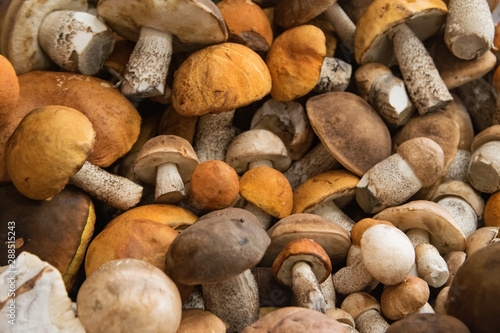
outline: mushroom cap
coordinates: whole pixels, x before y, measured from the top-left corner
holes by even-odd
[[[341,208],[348,204],[354,196],[356,186],[359,181],[359,177],[345,170],[334,170],[319,174],[310,178],[296,188],[293,194],[294,204],[292,214],[303,213],[313,208],[316,206],[330,200],[334,200],[336,205]]]
[[[340,307],[340,308],[348,313],[356,320],[357,317],[367,311],[373,309],[380,313],[380,305],[378,301],[371,295],[364,292],[357,292],[349,295],[345,298]]]
[[[447,300],[447,314],[457,318],[463,322],[473,332],[496,332],[498,329],[498,313],[500,313],[500,304],[498,301],[500,286],[500,279],[498,279],[500,272],[500,243],[494,243],[476,252],[466,259],[464,263],[459,269],[450,287]]]
[[[241,208],[231,207],[223,209],[217,210],[208,213],[201,216],[198,220],[199,221],[210,218],[214,217],[237,218],[235,219],[242,218],[251,222],[255,223],[257,225],[262,226],[259,220],[254,214],[247,210]]]
[[[319,15],[338,0],[320,0],[312,1],[290,0],[279,0],[276,2],[275,13],[275,21],[277,25],[287,28],[303,24],[309,21]]]
[[[322,246],[330,258],[333,264],[343,261],[346,257],[351,244],[350,238],[346,231],[340,226],[320,216],[312,214],[293,214],[280,220],[271,227],[267,232],[271,240],[271,242],[260,264],[262,266],[270,266],[286,244],[296,239],[303,238],[307,238],[313,240]]]
[[[61,191],[72,177],[81,167],[89,156],[94,143],[95,133],[91,122],[83,113],[68,107],[55,105],[36,109],[25,116],[8,141],[6,149],[6,166],[13,183],[19,192],[31,199],[40,200],[48,198]]]
[[[216,160],[209,160],[198,165],[194,170],[191,176],[189,187],[190,195],[200,207],[210,210],[217,210],[226,208],[232,205],[237,198],[239,193],[239,180],[238,175],[234,169],[225,162]]]
[[[500,229],[499,227],[481,227],[474,231],[468,238],[467,236],[466,247],[465,251],[468,258],[472,254],[483,248],[496,241],[499,233]]]
[[[268,214],[281,219],[291,214],[293,205],[293,192],[290,184],[288,180],[281,172],[269,167],[262,166],[251,169],[241,176],[239,188],[240,194],[244,199],[253,204]]]
[[[275,99],[281,101],[291,101],[303,96],[310,92],[316,85],[320,77],[321,70],[326,53],[326,47],[325,36],[322,30],[312,25],[302,25],[285,31],[274,40],[266,57],[266,63],[272,78],[272,83],[271,96]]]
[[[484,144],[485,144],[492,141],[499,141],[500,139],[500,125],[492,125],[479,133],[475,136],[471,146],[471,152],[473,152],[477,149]]]
[[[420,308],[428,301],[430,294],[429,286],[426,281],[418,277],[408,276],[406,279],[397,285],[387,286],[382,293],[380,304],[381,304],[381,309],[384,316],[391,320],[398,320],[403,318],[410,314],[415,312]]]
[[[212,283],[217,283],[238,275],[257,264],[261,259],[270,243],[270,239],[262,228],[254,222],[241,218],[214,217],[212,218],[202,219],[185,230],[175,238],[167,252],[165,270],[170,277],[176,282],[189,285]]]
[[[87,331],[99,333],[104,332],[116,333],[125,331],[132,332],[140,332],[175,333],[181,321],[182,304],[179,292],[173,281],[159,269],[145,261],[134,259],[120,259],[111,261],[103,265],[84,281],[78,293],[77,298],[78,317]]]
[[[378,220],[371,218],[365,218],[355,223],[351,231],[351,236],[352,244],[358,246],[359,248],[361,240],[361,239],[365,231],[374,226],[380,224],[384,224],[395,227],[394,226],[391,222],[390,222],[382,220]]]
[[[226,26],[218,8],[212,1],[204,0],[192,0],[188,1],[176,0],[168,0],[164,1],[156,0],[147,1],[135,0],[124,1],[118,0],[103,0],[98,2],[97,15],[103,18],[113,31],[125,38],[133,41],[137,41],[141,27],[144,26],[156,29],[174,35],[183,43],[210,44],[220,43],[226,41],[228,36]]]
[[[194,309],[186,309],[182,310],[182,316],[179,328],[178,327],[177,333],[209,332],[214,333],[226,333],[226,327],[223,321],[218,317],[214,314],[209,311],[198,309],[192,308]]]
[[[250,162],[256,161],[267,160],[272,161],[273,166],[276,170],[283,171],[287,170],[291,163],[288,151],[283,141],[277,135],[270,131],[265,129],[251,129],[241,133],[235,137],[229,146],[226,152],[226,161],[236,172],[240,174],[248,170]]]
[[[7,119],[12,111],[16,106],[19,95],[19,83],[17,75],[13,66],[9,60],[1,54],[0,57],[0,72],[3,74],[0,78],[0,119],[3,123]]]
[[[186,182],[190,179],[191,175],[199,163],[198,159],[194,150],[190,143],[186,139],[173,135],[160,135],[148,140],[142,147],[138,153],[134,165],[134,172],[135,178],[147,184],[154,185],[156,181],[156,171],[157,167],[165,163],[171,163],[176,164],[180,175],[183,181]]]
[[[218,113],[231,111],[261,99],[271,91],[271,76],[265,63],[259,55],[246,46],[234,43],[223,43],[204,48],[190,55],[179,67],[175,73],[172,89],[172,105],[179,114],[186,116],[198,116],[210,113]]]
[[[390,156],[391,152],[391,139],[389,131],[381,118],[368,103],[359,96],[346,92],[332,92],[316,96],[309,99],[306,104],[306,109],[312,127],[328,151],[347,169],[360,177],[375,164]]]
[[[452,251],[465,251],[466,238],[459,226],[449,211],[445,208],[434,202],[422,200],[416,200],[400,206],[387,208],[374,216],[374,218],[389,221],[404,232],[410,229],[424,229],[430,233],[430,243],[434,245],[443,256]]]
[[[10,5],[4,19],[5,23],[1,32],[1,52],[10,60],[18,75],[32,71],[48,69],[53,63],[40,46],[38,42],[38,31],[41,24],[46,15],[53,11],[64,10],[86,11],[88,7],[87,0],[64,0],[34,1],[20,1],[14,0]]]
[[[453,120],[457,123],[460,133],[458,146],[457,148],[469,151],[473,141],[474,137],[474,129],[471,118],[464,103],[461,98],[457,95],[452,93],[453,101],[449,105],[445,107],[444,112],[445,114],[449,114]]]
[[[354,39],[355,57],[358,64],[363,64],[371,62],[377,62],[390,66],[393,62],[394,58],[392,44],[388,36],[389,31],[398,24],[405,23],[410,27],[420,40],[424,40],[433,35],[439,30],[444,22],[447,11],[447,6],[442,0],[422,0],[418,1],[410,0],[374,0],[357,23]]]
[[[488,199],[484,208],[484,225],[492,227],[500,227],[500,191],[491,195]]]
[[[317,333],[348,333],[347,329],[337,321],[320,312],[310,309],[298,307],[285,307],[271,312],[244,329],[242,333],[264,332],[275,333],[285,332],[290,333],[314,332]]]
[[[331,261],[324,249],[317,243],[312,240],[303,238],[292,241],[285,246],[273,262],[272,271],[275,278],[281,283],[291,287],[292,285],[292,273],[293,267],[296,262],[303,261],[307,263],[311,266],[311,269],[319,283],[323,282],[330,276],[332,269]]]
[[[470,333],[470,331],[465,324],[458,319],[449,315],[430,313],[413,313],[391,324],[389,328],[384,332],[389,333],[397,333],[401,332],[412,333],[447,333],[451,332],[460,333]]]

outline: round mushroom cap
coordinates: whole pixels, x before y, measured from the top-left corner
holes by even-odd
[[[391,152],[391,138],[387,127],[381,118],[368,103],[359,96],[346,92],[331,92],[312,97],[305,103],[310,122],[317,135],[329,152],[347,169],[360,177],[373,166],[389,156]]]
[[[282,140],[275,134],[269,130],[261,129],[252,129],[243,132],[235,137],[229,146],[226,152],[226,162],[239,174],[243,173],[249,169],[249,162],[268,160],[272,161],[274,169],[281,171],[287,170],[291,163],[288,151]]]
[[[275,99],[281,101],[291,101],[303,96],[312,91],[319,81],[321,70],[326,53],[326,43],[325,36],[322,30],[312,25],[302,25],[285,31],[274,40],[266,57],[266,63],[269,69],[272,80],[271,96]]]
[[[494,243],[476,252],[466,259],[464,263],[459,269],[450,287],[447,300],[447,314],[457,318],[463,322],[473,332],[498,332],[498,313],[500,313],[500,303],[498,302],[500,286],[500,280],[498,277],[500,273],[500,243]]]
[[[312,1],[290,0],[278,0],[276,3],[274,19],[277,25],[287,28],[303,24],[309,21],[319,15],[338,0],[320,0]]]
[[[426,281],[418,277],[408,276],[406,279],[397,285],[387,286],[382,293],[380,304],[383,315],[390,320],[398,320],[403,318],[410,314],[414,313],[428,301],[430,294],[429,286]]]
[[[193,333],[197,332],[226,333],[226,327],[223,321],[218,317],[214,314],[209,311],[198,309],[192,308],[194,309],[184,309],[182,312],[182,316],[179,328],[178,327],[177,333]]]
[[[0,72],[3,74],[0,78],[0,120],[4,121],[4,117],[8,118],[10,114],[15,107],[19,96],[19,84],[17,75],[14,68],[8,59],[2,55],[0,55]]]
[[[293,214],[280,220],[270,228],[267,232],[271,240],[271,242],[260,264],[262,266],[270,266],[281,251],[287,244],[296,239],[303,238],[307,238],[313,240],[322,246],[327,253],[331,260],[332,264],[335,264],[345,260],[351,244],[350,238],[345,229],[327,219],[317,215],[311,214]]]
[[[260,226],[253,222],[242,218],[214,217],[201,220],[189,227],[174,239],[166,255],[165,271],[176,282],[189,285],[193,285],[220,282],[240,274],[259,263],[271,241],[265,232]]]
[[[133,332],[154,333],[175,333],[181,321],[182,304],[179,292],[173,281],[159,269],[149,263],[135,259],[121,259],[111,261],[103,265],[85,280],[78,293],[77,300],[78,316],[87,332],[105,333]]]
[[[398,24],[405,23],[410,27],[420,40],[424,40],[433,35],[439,30],[444,22],[447,11],[447,6],[442,0],[422,0],[418,1],[410,0],[374,0],[357,23],[354,39],[355,57],[358,64],[363,64],[371,62],[381,63],[388,66],[393,65],[394,59],[392,44],[388,36],[389,31]]]
[[[383,224],[389,225],[394,227],[394,225],[390,222],[382,220],[378,220],[371,218],[365,218],[355,223],[351,231],[351,236],[352,244],[358,246],[360,246],[361,239],[365,231],[372,227],[376,225]]]
[[[492,125],[479,133],[475,136],[471,146],[471,152],[473,152],[481,146],[487,143],[492,141],[496,141],[500,140],[500,125]]]
[[[500,191],[490,196],[487,201],[484,207],[484,225],[491,227],[500,227]]]
[[[397,333],[401,332],[412,333],[447,333],[451,332],[458,333],[470,333],[470,331],[465,324],[458,319],[449,315],[430,313],[415,313],[409,315],[406,317],[391,324],[389,328],[384,333]]]
[[[348,313],[356,320],[357,317],[363,313],[369,310],[375,310],[380,313],[380,305],[378,301],[372,296],[364,292],[357,292],[349,295],[345,298],[340,307],[340,308]]]
[[[359,181],[359,177],[347,171],[341,170],[334,170],[319,174],[310,178],[296,188],[293,194],[294,204],[292,212],[293,214],[306,212],[312,209],[316,206],[330,200],[334,200],[336,205],[341,208],[348,204],[355,195],[355,188]]]
[[[347,333],[348,331],[344,326],[337,321],[320,312],[306,308],[292,307],[285,307],[271,312],[244,329],[242,333],[264,332],[275,333],[279,333],[283,332],[292,333],[314,332],[321,333]]]
[[[240,208],[233,207],[229,207],[224,209],[216,210],[203,215],[197,220],[199,221],[214,217],[218,217],[233,218],[237,219],[241,218],[249,221],[261,226],[261,224],[259,220],[254,214],[247,210]]]
[[[8,141],[6,149],[6,163],[7,171],[18,191],[29,198],[37,200],[47,199],[61,191],[72,177],[81,167],[89,156],[94,143],[95,133],[91,122],[83,113],[68,107],[55,105],[36,109],[25,116]]]
[[[458,224],[449,211],[438,204],[431,201],[420,200],[416,200],[400,206],[387,208],[374,216],[374,218],[389,221],[404,232],[410,229],[424,229],[430,233],[430,243],[436,247],[442,256],[452,251],[465,251],[466,238]]]
[[[175,73],[172,89],[172,105],[179,114],[186,116],[198,116],[210,113],[218,113],[232,111],[261,99],[271,91],[272,82],[268,67],[259,55],[246,46],[234,43],[223,43],[204,48],[190,55],[179,67]]]
[[[113,31],[123,37],[133,41],[137,41],[142,26],[156,29],[176,36],[182,43],[211,44],[220,43],[226,41],[228,35],[224,20],[217,7],[212,1],[204,0],[187,1],[173,0],[164,1],[158,0],[145,1],[137,0],[130,0],[125,2],[120,0],[103,0],[98,3],[97,10],[97,15],[103,18]]]
[[[134,165],[134,172],[135,178],[147,184],[154,185],[156,181],[156,171],[157,167],[165,163],[171,163],[176,164],[180,175],[183,181],[186,182],[190,179],[192,173],[199,163],[198,159],[194,150],[190,143],[186,139],[173,135],[159,135],[147,141],[138,153]]]
[[[259,208],[268,214],[277,218],[283,218],[291,214],[293,206],[293,192],[290,184],[288,180],[281,172],[269,167],[262,166],[250,169],[240,178],[240,195],[246,200]]]
[[[272,267],[272,271],[275,278],[281,283],[291,287],[292,285],[292,272],[294,264],[300,261],[304,261],[310,265],[311,269],[319,283],[323,282],[330,276],[332,269],[331,261],[324,249],[317,243],[309,239],[303,238],[294,240],[285,246],[275,260]]]

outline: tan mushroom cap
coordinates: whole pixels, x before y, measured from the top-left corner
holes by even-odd
[[[292,214],[303,213],[328,200],[334,200],[337,206],[340,208],[344,207],[353,197],[355,193],[355,188],[359,181],[359,177],[347,171],[341,170],[334,170],[319,174],[310,178],[296,188],[293,194],[294,204]]]
[[[275,11],[275,22],[280,26],[287,28],[294,26],[300,25],[309,21],[319,15],[338,0],[324,0],[312,1],[290,0],[283,0],[281,1],[277,1]]]
[[[378,62],[389,66],[393,63],[394,57],[391,43],[387,35],[392,28],[401,23],[406,23],[422,41],[433,35],[438,31],[444,22],[447,11],[447,6],[442,0],[422,0],[418,1],[410,0],[375,0],[367,9],[362,17],[358,21],[354,37],[355,57],[358,64],[363,64],[371,62]]]
[[[296,239],[303,238],[307,238],[313,240],[322,246],[330,258],[333,264],[339,263],[345,259],[351,243],[350,237],[342,227],[320,216],[312,214],[294,214],[280,220],[266,232],[272,240],[260,264],[262,266],[270,267],[285,245]]]
[[[429,286],[426,281],[418,277],[408,276],[404,281],[396,285],[386,287],[382,293],[380,302],[383,315],[391,320],[398,320],[403,318],[410,314],[414,313],[428,301],[430,294]]]
[[[178,68],[174,77],[172,96],[172,105],[179,114],[186,116],[197,116],[209,113],[219,113],[233,110],[261,99],[270,92],[272,83],[269,70],[260,56],[249,48],[240,44],[230,43],[224,43],[204,48],[190,55]]]
[[[303,96],[310,92],[316,85],[320,77],[321,70],[326,53],[326,46],[324,33],[318,27],[311,25],[303,25],[285,31],[275,39],[266,57],[266,63],[269,69],[272,79],[272,83],[271,96],[275,99],[281,101],[291,101]]]
[[[273,275],[279,282],[288,286],[292,286],[292,270],[295,263],[301,261],[307,262],[311,267],[311,269],[319,283],[321,283],[326,280],[331,273],[332,267],[330,259],[324,249],[317,243],[312,240],[303,238],[292,241],[285,246],[273,262],[272,269]]]
[[[251,222],[255,223],[257,225],[262,226],[259,220],[254,214],[247,210],[240,208],[230,207],[223,209],[215,210],[201,216],[198,220],[199,221],[210,218],[214,217],[237,218],[235,219],[242,218]]]
[[[6,153],[6,166],[13,183],[19,192],[31,199],[40,200],[49,198],[63,189],[73,175],[79,170],[90,154],[94,143],[95,134],[92,124],[85,115],[74,109],[57,105],[36,109],[26,115],[7,142]]]
[[[97,15],[103,18],[110,27],[118,34],[132,41],[137,41],[141,27],[145,26],[175,35],[183,43],[211,44],[227,41],[227,30],[223,19],[217,7],[212,1],[204,0],[185,1],[175,0],[162,1],[158,0],[145,1],[137,0],[122,1],[118,0],[102,0],[97,7]]]
[[[355,223],[351,231],[351,236],[352,244],[358,246],[360,246],[361,239],[365,231],[374,226],[380,224],[384,224],[395,227],[394,226],[391,222],[390,222],[382,220],[372,219],[374,218],[365,218]]]
[[[433,194],[431,200],[436,202],[445,197],[451,196],[460,198],[464,200],[471,206],[480,220],[482,217],[485,209],[485,205],[484,201],[478,191],[476,190],[470,185],[461,181],[454,180],[450,180],[442,183],[438,186],[436,190]]]
[[[281,219],[291,214],[293,203],[293,192],[290,184],[286,177],[280,172],[272,168],[263,166],[250,169],[240,178],[240,194],[244,199],[253,204],[268,214]]]
[[[471,152],[473,152],[481,146],[486,143],[492,141],[496,141],[500,140],[500,125],[492,125],[479,133],[475,136],[471,146]]]
[[[192,173],[199,163],[197,156],[192,146],[187,140],[175,135],[159,135],[147,141],[138,153],[134,165],[134,172],[135,178],[147,184],[155,184],[156,180],[156,167],[166,163],[171,163],[176,164],[180,175],[183,181],[186,182],[190,179]]]
[[[410,229],[424,229],[430,233],[430,243],[434,245],[443,256],[452,251],[465,251],[466,238],[455,220],[447,209],[434,202],[422,200],[416,200],[400,206],[387,208],[374,216],[374,218],[388,221],[394,224],[398,228],[405,232]]]
[[[378,301],[371,295],[364,292],[357,292],[349,295],[345,298],[341,305],[341,309],[347,312],[356,320],[357,317],[363,313],[369,310],[375,310],[380,313],[380,305]]]
[[[223,321],[214,314],[209,311],[204,310],[200,309],[184,309],[182,312],[182,316],[181,320],[180,325],[176,333],[198,333],[208,332],[215,333],[226,333],[226,327]]]
[[[332,92],[310,98],[306,104],[307,113],[312,127],[328,151],[347,169],[360,177],[375,164],[390,156],[391,152],[391,139],[389,131],[381,118],[368,103],[359,96],[346,92]]]
[[[429,332],[436,333],[446,333],[450,332],[459,333],[470,333],[470,331],[465,324],[458,319],[454,317],[447,315],[431,313],[415,313],[393,323],[391,325],[386,331],[386,333],[400,333],[398,332],[415,333]]]
[[[444,113],[450,115],[452,119],[456,122],[459,128],[460,133],[460,137],[458,145],[458,149],[461,149],[469,151],[471,146],[474,139],[474,129],[471,118],[464,103],[461,98],[456,95],[452,93],[453,101],[444,109]]]

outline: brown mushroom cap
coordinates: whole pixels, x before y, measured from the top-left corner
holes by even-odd
[[[198,332],[225,333],[226,331],[226,327],[223,321],[211,312],[200,309],[186,309],[182,311],[182,316],[181,320],[180,325],[176,333],[194,333]]]
[[[176,164],[180,175],[183,181],[187,182],[190,178],[194,170],[199,163],[195,152],[192,146],[187,140],[175,135],[159,135],[147,141],[138,153],[134,165],[134,174],[137,179],[147,184],[155,184],[156,180],[156,170],[157,166],[167,163],[171,163]]]
[[[286,28],[303,24],[309,21],[319,15],[338,0],[301,1],[299,0],[283,0],[281,1],[277,1],[275,11],[275,21],[278,25]]]
[[[213,217],[199,221],[181,233],[172,243],[166,255],[165,271],[174,281],[184,284],[191,285],[220,282],[240,274],[251,267],[256,265],[261,259],[271,241],[263,229],[253,222],[240,218]]]
[[[380,304],[383,315],[389,319],[394,320],[398,320],[403,318],[410,314],[415,312],[420,308],[428,301],[430,294],[429,286],[426,281],[418,277],[409,276],[403,281],[396,285],[386,287],[382,293]]]
[[[380,117],[367,102],[360,97],[351,93],[343,92],[332,92],[312,97],[307,101],[306,108],[312,127],[326,148],[345,168],[357,175],[361,176],[375,164],[390,156],[391,152],[391,139],[388,129]]]
[[[457,333],[470,333],[470,331],[465,324],[456,318],[448,315],[429,313],[414,313],[416,314],[411,314],[406,317],[391,324],[385,333],[397,333],[401,332],[412,333],[448,333],[452,332]]]
[[[75,173],[79,170],[90,154],[94,143],[95,134],[92,124],[84,114],[72,108],[57,105],[36,109],[25,116],[8,141],[6,149],[6,165],[8,173],[19,192],[31,199],[40,200],[48,198],[61,191]]]
[[[262,226],[259,220],[254,214],[247,210],[240,208],[230,207],[225,209],[215,210],[201,216],[198,220],[199,221],[210,218],[215,217],[235,218],[236,219],[241,218],[247,220],[256,224],[257,225]]]
[[[475,136],[471,146],[471,151],[473,152],[481,146],[491,141],[496,141],[500,140],[500,125],[492,125],[479,133]]]
[[[447,10],[446,4],[440,0],[423,0],[419,1],[407,0],[375,0],[366,10],[364,14],[358,21],[354,39],[355,57],[358,64],[363,64],[371,62],[377,62],[390,66],[393,62],[394,57],[391,43],[387,35],[392,28],[401,23],[406,23],[422,41],[436,33],[443,24]]]
[[[197,116],[209,113],[218,113],[235,110],[240,107],[245,106],[266,96],[271,90],[271,78],[268,68],[259,55],[246,46],[233,43],[223,43],[204,48],[190,55],[178,68],[174,77],[172,96],[172,105],[179,114],[187,116]]]

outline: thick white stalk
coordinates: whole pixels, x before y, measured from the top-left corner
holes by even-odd
[[[171,203],[178,202],[185,197],[185,192],[184,183],[180,175],[176,164],[172,163],[165,163],[157,166],[156,178],[155,191],[155,201],[162,203]]]
[[[303,261],[299,261],[294,264],[292,268],[292,289],[298,306],[315,310],[324,313],[326,309],[326,304],[317,279],[308,263]]]

